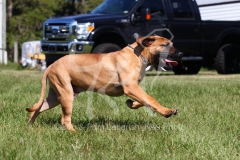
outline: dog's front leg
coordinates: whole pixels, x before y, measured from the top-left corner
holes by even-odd
[[[166,117],[170,117],[173,114],[177,114],[178,112],[178,110],[176,109],[169,109],[165,107],[164,107],[158,103],[155,99],[150,96],[139,87],[138,84],[125,84],[127,85],[123,85],[124,92],[125,94],[138,102],[134,106],[134,101],[133,104],[134,109],[136,109],[144,105],[151,108],[152,110],[156,111],[162,115]]]

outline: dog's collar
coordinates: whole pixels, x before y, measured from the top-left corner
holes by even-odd
[[[144,64],[147,64],[148,62],[148,60],[144,57],[142,56],[140,51],[135,48],[133,48],[129,43],[128,46],[129,47],[134,50],[134,52],[136,55],[141,57],[143,61]]]

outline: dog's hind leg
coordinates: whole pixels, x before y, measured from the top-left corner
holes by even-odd
[[[59,86],[55,86],[58,93],[57,92],[59,102],[61,103],[62,110],[62,114],[61,123],[65,128],[71,131],[75,132],[75,130],[72,125],[71,120],[73,104],[74,98],[74,94],[73,89],[71,85],[66,84],[66,85]]]
[[[129,99],[126,101],[127,106],[131,109],[137,109],[144,106],[144,105],[136,101],[133,101]]]
[[[48,96],[44,101],[40,107],[35,112],[31,112],[30,115],[29,119],[28,124],[34,123],[35,120],[40,113],[44,111],[52,108],[58,105],[59,103],[60,105],[60,103],[57,98],[57,96],[53,89],[51,88],[49,88],[49,91]]]

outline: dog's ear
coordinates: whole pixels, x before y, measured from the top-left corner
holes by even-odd
[[[155,37],[154,36],[150,36],[148,37],[137,37],[136,42],[143,47],[148,47],[154,43],[155,39]]]

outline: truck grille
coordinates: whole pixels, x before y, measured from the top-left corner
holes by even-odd
[[[52,42],[50,41],[59,42],[68,42],[74,39],[75,30],[76,26],[70,23],[45,23],[44,26],[44,32],[43,39],[47,42]]]

